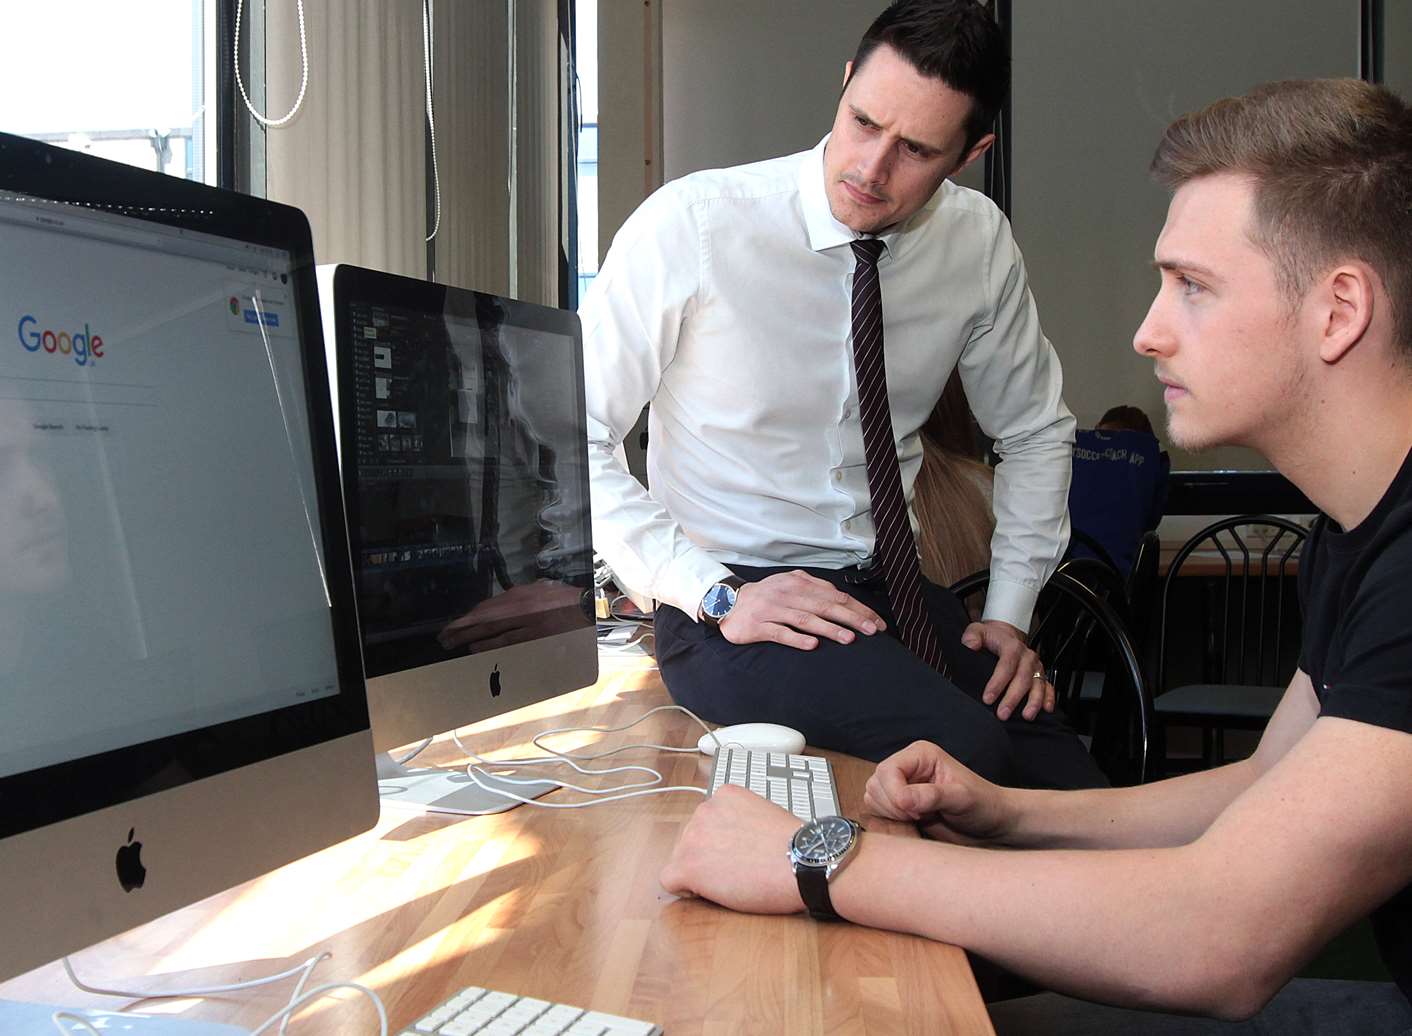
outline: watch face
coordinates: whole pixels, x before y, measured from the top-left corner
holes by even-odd
[[[843,817],[833,816],[819,819],[800,828],[793,837],[793,849],[799,861],[805,864],[823,866],[841,857],[847,850],[855,837],[853,825]]]
[[[732,587],[718,583],[710,588],[703,599],[702,606],[702,611],[707,615],[718,620],[728,614],[735,602],[736,592]]]

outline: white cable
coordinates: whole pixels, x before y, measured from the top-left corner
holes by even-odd
[[[544,757],[501,760],[488,760],[466,748],[454,730],[451,736],[459,748],[475,761],[466,766],[467,777],[479,787],[524,804],[553,809],[574,809],[635,797],[679,791],[695,792],[707,797],[707,790],[694,786],[654,787],[665,778],[660,772],[648,767],[633,765],[586,770],[578,762],[589,762],[632,749],[646,748],[677,753],[696,752],[700,749],[650,744],[630,744],[594,754],[573,754],[559,752],[542,744],[539,739],[564,733],[583,732],[615,733],[629,729],[657,712],[671,710],[683,712],[698,723],[716,743],[718,753],[724,746],[712,729],[689,709],[674,704],[654,707],[628,723],[617,727],[568,727],[545,730],[531,738],[535,747],[550,754]],[[553,779],[529,779],[493,776],[484,767],[509,767],[563,763],[581,773],[594,775],[632,771],[651,773],[654,779],[644,783],[626,784],[604,789],[592,789]],[[482,782],[481,778],[511,784],[549,783],[598,797],[590,801],[573,803],[549,803],[518,795],[509,789],[489,786]]]
[[[326,983],[309,991],[272,1016],[251,1032],[250,1036],[261,1036],[272,1024],[282,1019],[286,1021],[296,1011],[305,1004],[321,997],[335,989],[344,988],[351,988],[367,996],[371,1001],[379,1017],[380,1029],[380,1036],[387,1036],[387,1018],[385,1009],[379,996],[371,989],[361,984],[348,981]]]
[[[265,127],[279,127],[285,125],[295,116],[302,104],[308,83],[309,65],[306,37],[303,0],[296,0],[301,58],[301,82],[299,92],[289,112],[280,119],[270,119],[256,111],[249,97],[240,72],[240,37],[243,6],[243,0],[237,0],[233,50],[234,73],[240,93],[251,116]]]
[[[695,786],[680,786],[654,787],[643,790],[629,791],[613,795],[609,795],[584,802],[572,803],[544,802],[518,795],[505,788],[488,786],[479,779],[477,772],[480,768],[472,764],[467,767],[467,775],[472,782],[483,789],[524,804],[541,808],[562,809],[579,809],[623,799],[680,791],[697,793],[707,798],[708,793],[705,789]],[[490,774],[483,774],[488,779],[492,778]],[[560,787],[571,787],[561,783]]]
[[[299,975],[290,1000],[291,1006],[298,1001],[305,984],[318,964],[333,955],[328,951],[323,951],[302,964],[268,977],[231,984],[175,990],[151,991],[113,989],[88,985],[76,975],[69,957],[64,957],[61,962],[70,980],[76,988],[91,994],[139,999],[166,999],[210,996],[249,989],[271,984]],[[287,1014],[280,1028],[281,1035],[286,1032],[288,1020]]]
[[[628,723],[615,727],[573,727],[551,728],[540,732],[533,737],[531,743],[543,752],[549,753],[549,757],[534,757],[515,759],[482,761],[487,765],[501,766],[534,765],[562,761],[584,774],[619,772],[619,768],[588,770],[576,765],[575,761],[588,762],[637,748],[649,748],[667,752],[688,753],[699,752],[697,748],[640,743],[624,745],[594,754],[573,754],[559,752],[542,744],[541,739],[565,733],[591,732],[614,733],[629,729],[658,712],[670,710],[684,713],[700,725],[716,743],[719,751],[722,745],[712,729],[689,709],[675,704],[654,707]],[[457,732],[453,731],[452,738],[458,747],[469,756],[480,759],[481,757],[470,751],[460,740]]]
[[[435,204],[433,229],[425,239],[428,243],[437,236],[441,217],[441,200],[439,182],[439,170],[433,104],[433,75],[434,15],[432,4],[433,0],[423,0],[422,6],[426,113],[430,140]]]
[[[323,960],[331,957],[331,952],[324,951],[304,963],[268,977],[231,984],[178,990],[153,991],[112,989],[88,985],[77,977],[69,957],[62,958],[63,966],[74,986],[84,992],[97,995],[141,999],[180,998],[207,996],[242,990],[275,983],[303,972],[307,974]]]
[[[404,766],[418,755],[434,741],[434,735],[428,737],[414,747],[405,755],[400,758],[394,759],[395,763],[400,766]]]

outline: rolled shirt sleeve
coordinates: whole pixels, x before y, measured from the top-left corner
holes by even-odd
[[[994,508],[996,527],[992,542],[991,579],[983,619],[998,619],[1028,631],[1039,591],[1057,567],[1069,540],[1068,500],[1076,422],[1062,399],[1062,374],[1057,355],[1041,329],[1022,258],[1005,221],[998,221],[986,268],[994,305],[991,323],[978,327],[961,355],[959,367],[966,394],[982,430],[995,441],[995,449],[1001,460],[995,471]]]

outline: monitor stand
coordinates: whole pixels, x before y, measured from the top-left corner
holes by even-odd
[[[54,1013],[61,1010],[84,1019],[95,1031],[116,1036],[249,1036],[249,1030],[228,1024],[189,1020],[175,1016],[134,1014],[0,1000],[0,1034],[57,1034],[61,1031],[51,1020]],[[65,1033],[86,1034],[92,1031],[75,1022],[65,1019],[60,1022]]]
[[[394,761],[388,753],[377,753],[375,757],[380,798],[383,805],[401,809],[467,815],[483,815],[506,811],[522,804],[516,799],[482,787],[474,782],[463,769],[408,768]],[[538,798],[561,786],[555,782],[539,781],[529,784],[509,783],[478,774],[476,779],[492,788],[499,788],[524,798]]]

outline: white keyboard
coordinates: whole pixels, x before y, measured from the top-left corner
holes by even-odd
[[[662,1036],[661,1028],[652,1023],[582,1009],[577,1007],[470,986],[452,997],[413,1025],[403,1030],[401,1036],[546,1036]]]
[[[717,753],[710,786],[711,794],[727,783],[746,788],[788,810],[804,823],[825,816],[840,815],[831,766],[826,759],[816,756],[750,751],[735,747],[725,747]]]

